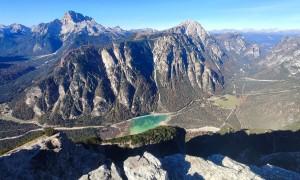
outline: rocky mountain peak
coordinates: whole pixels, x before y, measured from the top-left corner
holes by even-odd
[[[10,26],[0,25],[0,34],[26,34],[30,32],[30,28],[27,27],[23,25],[14,23],[15,24],[8,25]]]
[[[63,41],[69,36],[67,35],[71,33],[80,34],[87,34],[91,36],[96,36],[103,32],[107,31],[106,28],[101,25],[96,23],[91,17],[85,16],[79,13],[77,13],[73,11],[67,11],[61,21],[62,23],[62,27],[61,34],[64,34]]]
[[[200,39],[204,44],[208,44],[207,40],[212,38],[207,37],[209,36],[209,35],[200,24],[200,23],[196,21],[187,20],[170,29],[166,30],[167,34],[168,33],[185,34],[194,38],[195,39]]]
[[[31,28],[31,32],[34,33],[36,33],[40,35],[44,35],[48,33],[54,35],[59,34],[61,30],[62,22],[60,20],[56,19],[51,22],[49,23],[43,23],[36,25]]]
[[[186,20],[180,24],[179,25],[179,26],[192,27],[201,27],[202,28],[199,22],[192,20]]]
[[[124,30],[119,26],[115,26],[117,27],[108,27],[106,28],[109,32],[110,31],[117,33],[122,33],[126,30]]]
[[[266,55],[265,60],[259,64],[264,65],[270,69],[274,70],[282,75],[286,75],[296,77],[298,77],[300,72],[300,64],[299,60],[300,50],[300,37],[289,37],[282,39],[280,43],[270,52]],[[285,70],[282,72],[280,71]]]
[[[204,30],[200,24],[200,23],[196,21],[187,20],[183,22],[173,28],[169,29],[171,30],[175,33],[184,33],[188,35],[192,34],[196,34],[200,31],[204,31]]]
[[[232,58],[238,61],[242,59],[249,60],[253,60],[259,58],[261,54],[261,50],[259,45],[255,43],[249,42],[248,42],[242,34],[235,32],[232,33],[228,32],[229,33],[220,34],[216,34],[215,37],[219,43],[227,52],[231,57]]]
[[[83,21],[87,21],[87,20],[89,21],[94,20],[92,18],[87,16],[83,16],[82,14],[74,12],[75,11],[67,11],[64,15],[61,21],[62,21],[63,24],[66,24],[71,21],[71,22],[78,23]]]
[[[19,33],[23,34],[31,32],[29,31],[31,30],[27,27],[23,25],[19,24],[12,24],[11,27],[11,33]]]
[[[116,26],[116,27],[111,28],[117,30],[123,31],[121,30],[123,30],[120,26]]]

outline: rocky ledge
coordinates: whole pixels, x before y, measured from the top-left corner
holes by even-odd
[[[130,179],[200,179],[268,179],[299,179],[300,175],[294,172],[286,170],[270,165],[266,165],[262,167],[250,166],[243,164],[237,162],[225,156],[219,155],[212,155],[206,160],[201,158],[182,154],[177,154],[160,159],[155,158],[154,156],[146,152],[141,156],[129,157],[124,163],[124,170],[127,178]]]
[[[158,158],[147,152],[140,156],[140,155],[129,157],[122,163],[114,163],[106,157],[104,152],[85,149],[83,146],[74,144],[63,134],[57,134],[50,137],[43,137],[35,141],[25,145],[0,157],[0,179],[135,179],[133,180],[142,179],[300,179],[300,174],[270,165],[266,165],[261,167],[251,166],[239,163],[225,156],[219,155],[212,155],[206,159],[182,154],[176,154],[162,158]]]

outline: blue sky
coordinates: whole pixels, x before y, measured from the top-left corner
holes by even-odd
[[[105,26],[113,27],[118,25],[124,29],[152,27],[160,30],[172,27],[187,19],[195,20],[201,23],[203,27],[209,30],[218,29],[242,29],[246,28],[259,29],[277,28],[282,29],[300,29],[300,0],[206,0],[114,0],[0,0],[0,24],[8,25],[14,23],[18,23],[30,26],[43,22],[50,22],[56,18],[61,19],[66,11],[72,10],[94,18],[99,23]]]

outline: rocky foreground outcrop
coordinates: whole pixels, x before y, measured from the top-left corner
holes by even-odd
[[[37,140],[22,146],[0,157],[0,179],[55,179],[59,178],[64,179],[78,179],[82,174],[86,174],[104,164],[107,159],[102,153],[94,153],[91,151],[85,149],[81,146],[78,146],[68,139],[65,134],[57,134],[50,137],[42,137]]]
[[[171,155],[159,160],[149,153],[145,152],[143,156],[129,157],[124,163],[124,168],[127,179],[296,179],[300,178],[300,174],[289,171],[270,165],[266,165],[262,167],[250,166],[243,164],[237,162],[227,157],[220,155],[212,155],[206,160],[198,157],[190,156],[182,154]]]
[[[23,146],[0,157],[0,179],[93,179],[162,179],[300,179],[300,174],[270,165],[266,165],[262,167],[249,166],[244,164],[239,163],[227,157],[220,155],[212,155],[206,159],[182,154],[177,154],[158,159],[146,151],[142,156],[138,156],[129,157],[122,163],[115,163],[108,159],[101,151],[87,150],[80,145],[76,145],[66,138],[65,134],[57,134],[51,137],[43,137],[36,141]]]

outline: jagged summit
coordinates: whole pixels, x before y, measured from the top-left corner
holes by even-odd
[[[197,25],[201,26],[199,22],[194,20],[190,20],[188,19],[184,21],[177,26],[184,26],[193,25]]]
[[[77,13],[73,11],[67,11],[64,15],[61,21],[65,24],[71,21],[74,21],[72,22],[76,23],[84,21],[89,21],[94,20],[91,17],[85,16],[79,13]]]
[[[203,28],[199,22],[191,20],[185,20],[185,21],[174,27],[174,28],[181,29],[185,32],[193,30],[194,31],[198,31],[196,30],[200,29],[202,30]]]
[[[108,27],[106,28],[110,31],[119,32],[123,32],[124,30],[119,26],[115,26],[117,27]]]
[[[185,33],[189,35],[193,35],[196,34],[200,36],[200,37],[208,35],[208,34],[204,29],[199,22],[195,21],[185,20],[187,21],[185,21],[178,26],[181,26],[186,28]]]
[[[87,34],[92,36],[96,36],[106,31],[107,31],[106,28],[94,21],[91,17],[85,16],[79,13],[77,13],[73,11],[67,11],[61,21],[62,23],[62,29],[61,34],[63,34],[65,35],[63,39],[65,40],[67,37],[66,35],[71,33],[80,34]]]
[[[298,79],[300,72],[300,63],[299,59],[300,51],[300,37],[287,37],[282,39],[278,45],[270,52],[266,55],[265,60],[260,62],[261,65],[265,65],[269,71],[271,70],[276,72],[282,76],[297,77]]]
[[[11,27],[11,32],[14,33],[26,33],[30,32],[30,29],[27,27],[23,25],[14,23],[15,24],[13,24],[9,27]]]
[[[195,43],[197,44],[198,48],[202,49],[204,45],[205,46],[210,48],[207,48],[212,51],[209,53],[216,55],[214,59],[214,61],[218,64],[222,64],[221,58],[222,60],[224,53],[222,49],[217,45],[215,38],[208,33],[201,25],[198,21],[187,20],[172,28],[168,29],[164,31],[165,33],[178,34],[184,34],[191,38],[194,42]]]
[[[199,37],[203,43],[204,42],[208,39],[209,33],[203,28],[199,22],[190,20],[187,20],[170,29],[169,29],[165,31],[169,33],[184,34],[195,37],[195,38]]]
[[[71,49],[76,48],[82,45],[91,44],[106,45],[117,39],[122,39],[129,35],[135,33],[133,32],[124,30],[119,27],[111,28],[107,27],[107,28],[98,23],[91,17],[72,11],[67,11],[62,18],[54,20],[50,22],[41,23],[34,25],[30,28],[19,24],[5,25],[0,25],[0,37],[5,39],[1,39],[0,46],[3,51],[0,52],[1,56],[30,55],[28,56],[50,54],[59,50],[64,53]],[[18,38],[12,35],[18,35]]]
[[[243,58],[249,60],[254,60],[260,57],[261,55],[261,49],[259,45],[260,44],[250,42],[245,39],[241,34],[242,33],[236,32],[232,33],[228,32],[229,33],[221,34],[216,34],[215,37],[219,43],[227,52],[231,57],[237,61],[241,61]]]
[[[0,33],[9,34],[26,34],[30,32],[30,28],[27,27],[23,25],[14,23],[15,24],[8,25],[10,26],[0,25]]]
[[[175,33],[186,33],[189,28],[190,30],[193,26],[193,29],[198,28],[203,29],[200,24],[200,23],[196,21],[186,20],[185,21],[172,28],[168,29],[167,31]]]

